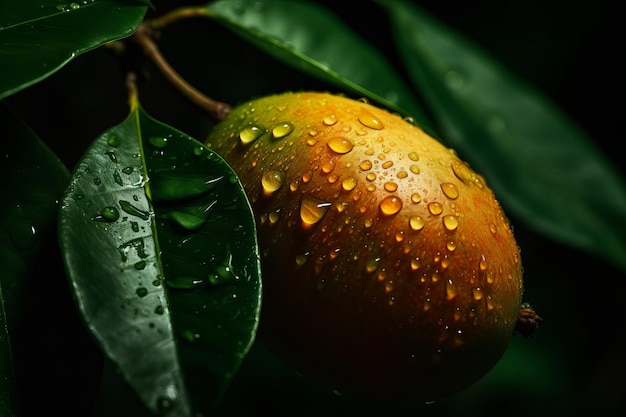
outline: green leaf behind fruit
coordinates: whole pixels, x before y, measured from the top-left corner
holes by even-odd
[[[430,129],[430,123],[423,109],[410,92],[410,88],[380,52],[371,46],[336,16],[322,6],[306,1],[288,1],[272,0],[260,2],[252,0],[220,0],[207,4],[206,9],[207,14],[269,54],[303,72],[377,102],[405,116],[410,116],[425,129]]]
[[[466,38],[441,24],[413,4],[395,0],[380,1],[389,12],[399,48],[414,83],[423,94],[438,122],[443,140],[485,176],[498,197],[510,212],[533,228],[563,243],[595,253],[626,271],[626,188],[623,178],[585,133],[538,91],[513,75]]]
[[[148,408],[160,415],[194,417],[196,412],[207,412],[217,401],[234,375],[255,337],[261,298],[260,265],[252,212],[240,183],[231,169],[218,155],[190,137],[151,118],[135,102],[132,112],[125,121],[105,132],[93,142],[74,170],[71,183],[63,199],[60,217],[60,241],[75,296],[85,321],[101,345]]]
[[[88,0],[73,2],[56,2],[8,1],[0,2],[0,90],[1,99],[42,80],[58,70],[78,55],[112,41],[128,36],[134,32],[143,19],[147,8],[135,1],[122,2],[109,0]]]

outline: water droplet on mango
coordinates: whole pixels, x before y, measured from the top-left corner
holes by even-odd
[[[431,202],[427,205],[429,212],[433,215],[438,215],[442,213],[443,211],[443,207],[440,203],[436,202]]]
[[[345,154],[349,152],[353,149],[354,145],[350,140],[344,138],[338,137],[333,137],[327,142],[327,146],[334,152],[340,154]]]
[[[456,230],[458,228],[459,222],[457,217],[452,215],[447,215],[442,218],[442,219],[444,226],[447,230],[452,231]]]
[[[341,184],[344,191],[349,191],[353,190],[356,186],[357,185],[357,181],[356,179],[352,177],[347,177],[349,178],[344,179]]]
[[[417,231],[421,230],[425,227],[425,222],[423,218],[419,216],[411,216],[409,219],[409,225],[412,230]]]
[[[375,130],[380,130],[384,127],[381,121],[375,116],[370,112],[368,110],[362,109],[358,117],[359,122],[365,126]]]
[[[293,124],[292,124],[288,122],[284,122],[272,128],[272,134],[273,138],[278,139],[282,138],[288,135],[292,132],[294,128]]]
[[[326,202],[325,201],[310,197],[303,197],[301,202],[300,209],[300,216],[302,221],[307,225],[313,225],[321,220],[328,210],[332,203]]]
[[[259,126],[253,124],[242,129],[239,133],[239,137],[242,144],[245,145],[249,144],[256,140],[266,133],[266,129]]]
[[[337,123],[338,120],[336,114],[335,116],[334,112],[323,117],[323,123],[328,126],[331,126]]]
[[[273,170],[266,173],[262,176],[261,181],[262,186],[264,191],[269,194],[273,193],[281,188],[284,182],[285,178],[285,174],[280,171]]]
[[[387,196],[380,202],[379,207],[382,214],[387,215],[395,215],[401,210],[402,206],[402,201],[399,197],[395,196]]]
[[[440,186],[443,192],[447,197],[451,199],[455,199],[458,198],[459,194],[458,188],[453,184],[451,183],[442,183]]]

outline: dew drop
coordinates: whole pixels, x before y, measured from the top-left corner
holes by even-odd
[[[163,315],[165,313],[165,309],[163,305],[157,305],[154,310],[155,313],[159,315]]]
[[[143,287],[140,287],[136,289],[136,294],[140,297],[142,298],[148,295],[148,291],[147,288]]]
[[[391,168],[389,167],[393,166],[393,162],[391,161],[387,161],[382,164],[382,167],[385,169]]]
[[[409,219],[409,224],[411,229],[415,231],[418,231],[423,229],[425,225],[425,222],[423,218],[419,216],[411,216]]]
[[[376,178],[376,174],[372,172],[366,175],[366,179],[369,181],[374,181]]]
[[[323,123],[328,126],[331,126],[337,123],[338,120],[336,114],[335,116],[334,112],[323,117]]]
[[[156,137],[150,137],[148,140],[149,143],[156,148],[162,149],[163,148],[167,146],[168,142],[168,138],[159,136],[154,136]]]
[[[451,199],[455,199],[458,198],[459,194],[458,188],[453,184],[451,183],[443,183],[440,185],[443,192],[447,197]]]
[[[138,270],[142,270],[145,269],[146,265],[146,262],[144,260],[140,260],[134,264],[134,268]]]
[[[113,206],[107,206],[102,209],[99,215],[95,216],[92,220],[110,222],[114,222],[119,219],[120,214],[117,208]]]
[[[116,152],[110,151],[108,152],[106,152],[106,154],[112,162],[117,162],[117,157],[115,153]]]
[[[178,277],[168,278],[164,281],[168,287],[178,289],[193,289],[198,287],[205,282],[200,279],[189,277],[183,276]]]
[[[482,299],[484,295],[483,292],[483,290],[479,287],[475,287],[477,288],[472,289],[472,292],[474,300],[478,301]]]
[[[375,271],[379,268],[381,260],[381,258],[376,258],[369,260],[366,264],[366,271],[367,273],[371,273]]]
[[[419,160],[419,156],[417,152],[410,152],[408,155],[409,159],[413,161],[417,161]]]
[[[408,177],[408,173],[405,171],[400,171],[396,174],[397,178],[402,179]]]
[[[479,263],[479,267],[481,271],[483,271],[487,269],[487,263],[485,255],[481,255]]]
[[[285,175],[283,172],[274,170],[275,171],[270,171],[264,174],[261,179],[261,183],[264,191],[270,194],[276,191],[281,188],[283,184],[285,179]]]
[[[450,263],[450,260],[447,258],[445,258],[441,260],[441,268],[443,269],[447,269]]]
[[[445,215],[442,220],[445,228],[450,231],[453,231],[457,229],[459,224],[458,219],[456,216],[450,215]]]
[[[278,222],[280,218],[280,210],[275,210],[268,215],[268,220],[269,218],[270,223],[274,224]]]
[[[454,299],[457,295],[457,290],[455,286],[451,280],[448,280],[446,284],[446,300],[450,300]]]
[[[384,189],[389,192],[395,192],[398,188],[398,187],[397,183],[393,182],[386,182],[384,185]]]
[[[452,160],[451,166],[453,173],[461,180],[466,183],[475,185],[482,190],[484,187],[483,183],[480,177],[468,166],[464,163],[458,160]]]
[[[115,148],[119,146],[121,143],[121,142],[120,138],[115,135],[110,135],[107,139],[107,144]]]
[[[121,186],[123,186],[123,181],[121,176],[119,172],[119,171],[116,170],[113,174],[113,178],[116,183]]]
[[[496,234],[497,232],[497,226],[493,223],[492,222],[489,226],[490,231],[492,234]]]
[[[421,171],[419,167],[420,166],[415,165],[411,165],[409,168],[412,173],[415,174],[419,174]]]
[[[395,215],[401,210],[402,206],[402,201],[399,197],[395,196],[387,196],[380,202],[379,207],[382,214],[387,215]]]
[[[267,130],[255,124],[248,126],[243,129],[239,132],[239,137],[242,144],[246,145],[256,140],[264,134],[265,134]]]
[[[379,130],[383,129],[383,125],[381,121],[377,118],[370,112],[368,110],[362,109],[358,117],[359,122],[365,126],[375,130]]]
[[[344,138],[338,137],[333,137],[327,142],[327,146],[334,152],[341,154],[345,154],[349,152],[353,149],[354,145],[350,140]]]
[[[443,207],[440,203],[436,202],[431,202],[427,205],[429,212],[433,215],[437,215],[441,214],[443,210]]]
[[[303,197],[301,202],[300,209],[300,216],[302,220],[305,224],[310,225],[314,224],[320,221],[324,215],[325,215],[332,203],[326,202],[325,201],[310,197]]]
[[[149,217],[149,212],[139,209],[129,202],[124,200],[120,200],[119,203],[123,211],[127,213],[128,214],[138,217],[143,220],[147,220]]]
[[[364,160],[360,162],[359,167],[361,170],[366,171],[370,170],[372,167],[372,162],[369,160]]]
[[[349,178],[344,179],[341,184],[342,185],[342,189],[346,191],[350,191],[354,189],[355,188],[357,184],[357,180],[356,179],[352,177],[347,177]]]
[[[421,196],[417,193],[413,193],[410,198],[413,203],[419,203],[421,200]]]
[[[410,265],[411,270],[414,271],[418,270],[421,266],[421,262],[420,262],[419,258],[415,258],[411,260]]]
[[[448,241],[446,245],[447,249],[452,252],[456,249],[456,243],[452,241]]]
[[[293,131],[294,127],[291,123],[287,122],[285,122],[275,126],[272,130],[272,136],[276,139],[282,138],[288,135]]]
[[[302,180],[304,184],[308,183],[311,179],[313,174],[310,170],[302,175]]]
[[[334,167],[334,163],[331,161],[326,161],[321,165],[321,169],[324,174],[327,174],[333,171]]]
[[[307,253],[303,254],[301,254],[296,256],[295,261],[297,266],[301,266],[307,262],[309,254]]]

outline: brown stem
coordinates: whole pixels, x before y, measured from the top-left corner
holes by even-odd
[[[178,21],[190,18],[205,16],[207,13],[205,8],[199,7],[183,7],[178,9],[173,10],[161,16],[152,19],[148,22],[151,28],[155,30],[159,30],[164,28]]]
[[[543,320],[532,308],[528,303],[523,303],[520,309],[518,317],[515,328],[523,337],[527,338],[531,338],[539,327],[543,321]]]
[[[210,99],[183,79],[172,67],[163,56],[158,47],[152,39],[154,34],[150,25],[146,24],[142,24],[135,33],[132,38],[142,48],[144,53],[156,66],[167,80],[184,96],[193,103],[206,110],[214,121],[221,121],[230,112],[231,108],[228,104]]]

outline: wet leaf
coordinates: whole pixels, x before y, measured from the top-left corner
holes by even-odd
[[[80,54],[100,46],[107,42],[125,37],[134,32],[144,17],[147,7],[136,1],[89,0],[77,2],[47,2],[43,3],[28,1],[0,1],[0,60],[2,64],[0,71],[0,99],[10,95],[42,80],[58,70],[71,60]]]
[[[221,0],[207,4],[206,10],[208,16],[220,22],[269,54],[301,71],[370,99],[404,115],[413,117],[423,128],[428,128],[430,124],[423,110],[410,92],[410,88],[381,53],[370,45],[336,16],[322,6],[306,1],[288,1],[272,0],[261,2],[250,0]]]
[[[195,416],[197,412],[208,412],[220,397],[237,370],[255,337],[259,314],[261,291],[259,258],[252,212],[241,185],[230,167],[215,153],[190,137],[151,118],[134,100],[129,118],[96,138],[73,171],[71,183],[63,199],[60,217],[60,242],[77,302],[87,324],[104,350],[150,410],[160,415],[175,416]]]
[[[439,124],[442,138],[485,176],[498,197],[510,212],[536,230],[565,244],[593,252],[626,271],[626,187],[623,178],[586,134],[540,92],[517,77],[467,39],[440,23],[411,3],[393,0],[380,1],[389,12],[399,48],[415,85],[423,94]]]
[[[0,170],[0,176],[3,180],[0,187],[3,198],[0,210],[0,414],[9,416],[19,415],[17,395],[20,380],[13,371],[30,372],[27,364],[38,360],[26,360],[21,350],[27,343],[30,333],[37,329],[30,326],[27,311],[38,311],[39,305],[32,305],[38,298],[35,290],[41,283],[37,276],[32,276],[37,264],[45,263],[49,271],[54,272],[55,264],[49,255],[57,253],[47,245],[56,240],[55,233],[58,201],[69,180],[69,173],[62,163],[16,115],[0,102],[0,132],[4,140]],[[64,326],[58,326],[58,333],[66,335]],[[45,371],[52,374],[49,366]]]

